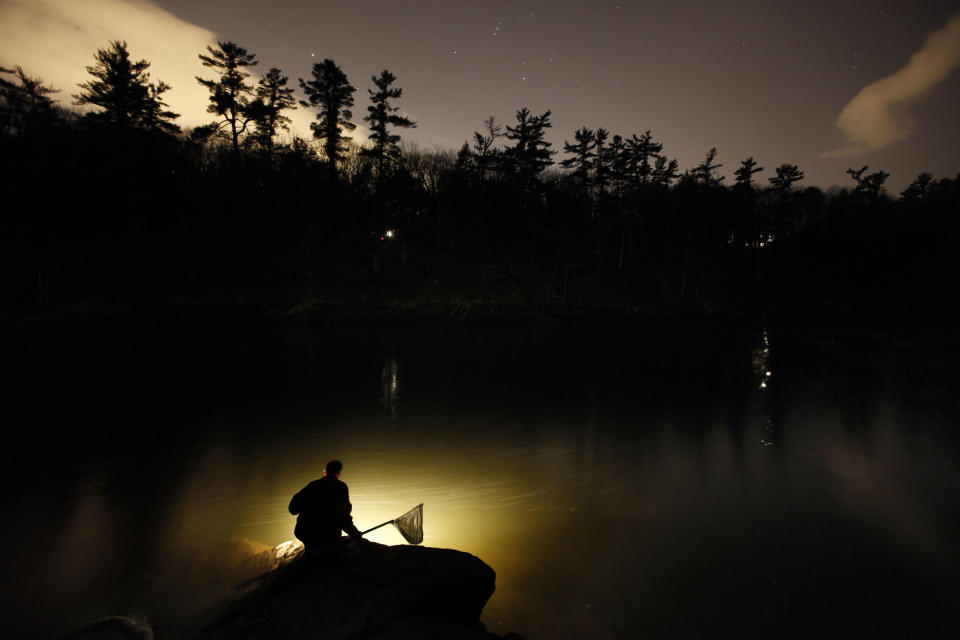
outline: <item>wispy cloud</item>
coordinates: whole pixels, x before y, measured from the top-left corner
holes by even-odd
[[[942,28],[930,34],[921,49],[914,54],[902,69],[864,88],[846,105],[837,118],[836,124],[846,135],[847,143],[844,148],[824,153],[822,157],[831,158],[851,157],[882,148],[909,137],[916,123],[911,107],[960,65],[960,14],[957,14]]]
[[[145,0],[3,0],[0,4],[0,66],[20,65],[29,76],[42,77],[46,84],[60,90],[55,97],[67,107],[72,103],[72,95],[78,92],[77,84],[91,79],[85,68],[93,64],[95,50],[108,46],[110,40],[126,40],[133,59],[145,59],[151,63],[151,79],[164,81],[173,88],[163,96],[174,111],[181,114],[176,124],[189,127],[207,123],[215,117],[205,111],[209,101],[209,91],[197,83],[195,76],[213,77],[212,72],[201,65],[198,54],[217,41],[230,39],[229,34],[221,35],[183,20]],[[315,117],[312,111],[298,109],[293,115],[292,127],[298,135],[310,137],[309,122]],[[256,69],[266,71],[272,64],[263,59]],[[296,77],[291,75],[291,84],[296,85]]]

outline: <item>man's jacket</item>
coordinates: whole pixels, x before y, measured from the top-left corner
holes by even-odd
[[[325,476],[317,480],[311,482],[294,496],[289,505],[290,514],[298,515],[295,531],[296,537],[308,545],[324,546],[336,542],[340,537],[341,530],[351,535],[360,535],[353,522],[351,514],[352,509],[347,485],[334,476]]]

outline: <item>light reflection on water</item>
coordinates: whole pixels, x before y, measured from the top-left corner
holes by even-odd
[[[185,402],[186,415],[159,419],[150,432],[180,434],[142,446],[137,463],[123,464],[130,447],[94,456],[79,468],[65,495],[49,487],[15,504],[4,543],[37,537],[34,565],[7,559],[7,573],[22,581],[25,610],[58,611],[48,622],[54,628],[99,615],[146,612],[174,638],[187,633],[233,592],[247,556],[291,538],[294,520],[285,510],[291,495],[317,476],[328,458],[343,459],[358,527],[368,529],[424,502],[424,545],[461,549],[479,556],[497,571],[497,590],[483,616],[491,630],[554,638],[723,635],[806,635],[827,628],[826,636],[916,623],[905,613],[924,606],[926,624],[945,629],[943,610],[956,574],[956,439],[949,438],[951,395],[923,387],[924,404],[908,377],[892,379],[863,371],[898,371],[873,351],[866,363],[818,354],[805,343],[780,358],[780,343],[766,330],[712,354],[699,342],[685,358],[639,347],[613,358],[580,336],[536,350],[520,339],[499,348],[469,335],[438,339],[405,336],[332,348],[340,340],[311,337],[290,343],[290,378],[274,387],[243,386],[244,395],[258,400],[241,411],[224,402]],[[148,424],[149,407],[136,406],[122,421],[131,427]],[[385,545],[403,543],[391,526],[369,535]],[[296,357],[316,363],[306,371],[296,367]],[[681,362],[685,379],[664,362]]]
[[[398,417],[397,413],[399,406],[399,369],[397,361],[394,357],[388,357],[385,362],[381,372],[381,381],[382,389],[380,398],[380,402],[387,410],[393,423],[396,423]]]

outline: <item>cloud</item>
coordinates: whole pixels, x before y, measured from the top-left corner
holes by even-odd
[[[72,95],[78,92],[77,84],[91,79],[85,68],[93,64],[95,50],[108,46],[110,40],[126,40],[132,59],[145,59],[151,63],[149,70],[153,81],[162,80],[173,87],[163,96],[173,111],[181,114],[176,124],[187,127],[210,123],[214,116],[206,112],[210,93],[195,80],[197,75],[213,78],[211,71],[202,66],[198,56],[207,46],[228,38],[183,20],[145,0],[3,0],[0,4],[0,66],[20,65],[29,76],[42,77],[46,84],[61,91],[55,96],[64,107],[72,104]],[[309,125],[315,113],[301,108],[292,113],[292,130],[300,136],[310,137]],[[257,69],[270,67],[269,62],[261,62]]]
[[[836,125],[846,134],[847,144],[844,148],[822,154],[826,158],[850,157],[886,147],[907,138],[916,124],[916,119],[911,112],[911,107],[951,73],[960,63],[960,14],[957,14],[942,28],[930,34],[921,49],[914,54],[902,69],[864,88],[846,105],[837,118]]]

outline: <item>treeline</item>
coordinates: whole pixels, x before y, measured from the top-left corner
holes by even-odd
[[[4,186],[2,308],[17,312],[81,303],[179,303],[250,300],[303,309],[326,304],[488,304],[550,309],[610,308],[625,312],[775,310],[830,313],[954,313],[958,264],[953,240],[960,228],[960,177],[937,180],[923,173],[895,199],[883,188],[889,174],[864,167],[848,170],[850,187],[828,191],[798,185],[804,172],[794,164],[781,164],[765,186],[753,179],[763,168],[751,157],[738,162],[732,185],[725,184],[716,148],[708,151],[702,163],[682,171],[650,131],[625,136],[583,126],[563,146],[562,160],[546,139],[552,114],[519,109],[510,125],[490,117],[459,151],[424,151],[403,143],[397,131],[417,125],[398,110],[402,92],[390,70],[372,77],[364,119],[371,134],[362,145],[351,139],[355,89],[332,59],[315,64],[299,85],[307,100],[296,101],[287,77],[275,67],[252,82],[256,56],[233,42],[221,42],[198,54],[198,82],[209,89],[211,124],[182,132],[164,99],[169,86],[150,77],[148,61],[131,59],[126,43],[117,41],[98,51],[72,102],[90,108],[84,115],[54,105],[55,90],[17,67],[0,73],[0,165]],[[311,140],[283,138],[292,108],[315,110]]]

